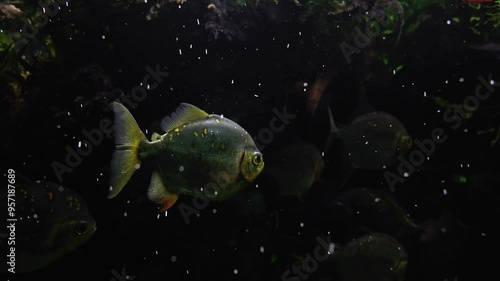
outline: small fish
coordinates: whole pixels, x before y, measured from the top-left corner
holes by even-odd
[[[348,281],[354,280],[359,281],[383,281],[388,280],[401,281],[405,280],[408,261],[408,255],[405,249],[396,239],[389,235],[374,232],[358,238],[344,246],[334,253],[331,258],[334,263],[336,272],[338,276],[335,280]]]
[[[270,176],[275,181],[279,188],[281,195],[295,195],[301,199],[304,195],[320,177],[324,168],[324,162],[321,154],[316,145],[310,142],[304,141],[297,141],[271,154],[268,163],[264,172]]]
[[[15,208],[14,216],[9,218],[15,219],[15,245],[10,245],[15,247],[15,273],[32,272],[43,268],[84,244],[93,236],[96,230],[96,223],[83,198],[73,191],[61,185],[46,181],[32,181],[16,173],[14,186],[15,192],[14,202]],[[7,202],[7,192],[4,192],[0,195],[2,202]],[[2,170],[3,176],[8,173]]]
[[[364,114],[356,118],[347,125],[339,129],[335,125],[330,111],[330,115],[332,126],[332,138],[340,139],[344,148],[345,157],[354,169],[378,170],[382,170],[397,162],[399,155],[406,156],[412,147],[413,141],[400,121],[394,115],[379,111]]]
[[[110,193],[108,198],[113,198],[120,192],[144,160],[149,159],[153,162],[154,168],[148,192],[148,199],[160,206],[160,212],[168,210],[177,201],[179,194],[190,195],[202,194],[206,198],[210,200],[219,201],[231,198],[244,187],[255,180],[264,168],[263,154],[259,151],[250,135],[241,126],[225,117],[208,113],[190,104],[182,103],[172,115],[163,119],[161,124],[164,134],[153,133],[152,140],[148,141],[131,114],[122,104],[114,102],[113,106],[115,114],[115,139],[116,149],[112,157],[111,165]]]

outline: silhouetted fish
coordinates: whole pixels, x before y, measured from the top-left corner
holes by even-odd
[[[8,201],[15,203],[15,210],[11,218],[15,219],[15,242],[9,241],[5,244],[15,247],[15,273],[31,272],[42,268],[52,263],[69,252],[86,243],[88,239],[92,237],[96,230],[96,223],[89,211],[84,200],[76,192],[58,184],[46,181],[32,181],[19,174],[15,174],[14,182],[15,194],[14,201]],[[1,196],[2,202],[7,202],[7,192],[3,192]],[[1,171],[4,176],[12,173]]]
[[[381,170],[386,168],[395,163],[400,155],[405,156],[411,149],[413,142],[402,123],[393,115],[380,111],[376,111],[359,116],[347,125],[338,129],[334,125],[333,132],[333,137],[340,139],[344,148],[345,157],[354,169]]]

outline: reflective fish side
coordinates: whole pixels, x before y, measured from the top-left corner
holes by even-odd
[[[406,156],[409,152],[413,144],[413,140],[408,134],[404,126],[397,118],[390,114],[380,111],[376,111],[359,116],[347,125],[339,129],[333,127],[333,137],[341,139],[345,157],[354,169],[378,170],[382,170],[397,162],[399,155]]]
[[[152,140],[148,141],[131,114],[122,104],[114,102],[115,122],[115,139],[116,149],[112,157],[111,166],[110,193],[108,198],[113,198],[121,191],[143,160],[150,159],[154,164],[151,181],[148,191],[148,199],[160,206],[160,211],[168,210],[177,200],[180,194],[192,196],[201,194],[210,200],[219,201],[233,197],[240,190],[255,180],[264,167],[263,155],[256,146],[251,136],[238,124],[222,116],[208,113],[190,104],[182,103],[172,115],[163,119],[161,125],[164,135],[153,133]]]
[[[15,194],[15,234],[15,248],[16,252],[15,269],[16,273],[32,272],[43,268],[51,264],[69,252],[74,250],[86,243],[94,234],[96,230],[96,223],[85,202],[81,196],[72,190],[58,184],[46,181],[32,181],[16,173]],[[0,197],[3,202],[7,202],[7,192],[3,192]],[[3,169],[1,174],[6,175]]]
[[[320,152],[314,143],[303,141],[298,141],[271,154],[264,172],[270,176],[278,186],[281,196],[294,195],[301,198],[321,176],[324,168],[324,162]]]

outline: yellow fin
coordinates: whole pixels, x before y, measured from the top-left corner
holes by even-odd
[[[113,108],[115,115],[115,140],[114,138],[116,148],[112,156],[111,165],[110,192],[107,198],[113,198],[119,193],[139,167],[141,162],[138,156],[139,145],[147,140],[145,136],[141,131],[133,116],[131,114],[123,105],[117,102],[113,102]]]
[[[160,212],[166,211],[173,205],[174,205],[178,198],[177,194],[170,193],[167,189],[162,179],[160,174],[155,170],[152,175],[151,182],[148,191],[148,198],[153,202],[160,206]]]
[[[168,132],[176,128],[181,126],[189,121],[202,118],[205,118],[209,116],[209,114],[195,106],[187,103],[181,103],[180,105],[172,115],[164,118],[161,123],[161,127],[164,132]]]

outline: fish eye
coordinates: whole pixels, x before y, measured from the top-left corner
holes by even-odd
[[[258,165],[262,163],[263,161],[263,155],[261,154],[255,154],[253,158],[253,163],[256,165]]]
[[[89,227],[87,223],[88,222],[82,221],[78,221],[80,222],[77,222],[74,230],[77,235],[82,235],[86,233],[88,231]]]

